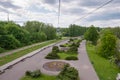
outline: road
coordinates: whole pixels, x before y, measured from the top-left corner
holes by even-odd
[[[79,52],[78,56],[79,60],[75,61],[71,61],[59,60],[52,60],[44,59],[45,56],[51,51],[52,47],[50,47],[42,51],[30,58],[28,58],[22,62],[19,63],[15,65],[10,69],[6,70],[5,73],[1,74],[0,76],[0,80],[20,80],[21,77],[24,76],[26,71],[29,70],[33,70],[40,69],[42,73],[44,73],[50,75],[57,75],[59,72],[48,71],[44,69],[43,68],[43,64],[47,62],[54,61],[63,61],[69,63],[69,64],[77,69],[79,73],[80,80],[99,80],[93,67],[89,60],[89,58],[88,58],[85,46],[85,43],[87,42],[83,41],[82,41],[80,46],[78,50],[78,54]],[[63,44],[67,42],[65,41],[63,42],[62,42],[56,45],[58,45]]]

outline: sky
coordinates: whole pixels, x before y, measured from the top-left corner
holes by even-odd
[[[6,21],[8,19],[7,17],[9,12],[9,19],[16,22],[20,24],[22,24],[27,21],[38,21],[46,23],[53,24],[53,26],[58,27],[67,27],[71,24],[75,24],[83,26],[87,26],[94,25],[98,27],[111,27],[120,26],[120,0],[114,0],[110,3],[107,5],[96,11],[92,14],[85,17],[86,18],[78,19],[80,18],[107,2],[111,0],[61,0],[60,18],[60,23],[58,26],[58,8],[59,0],[0,0],[0,20]]]

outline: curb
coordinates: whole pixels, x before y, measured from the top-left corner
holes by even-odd
[[[55,43],[45,46],[32,52],[30,52],[30,53],[23,56],[12,61],[0,67],[0,74],[4,73],[5,71],[6,70],[12,68],[12,66],[13,66],[18,63],[24,61],[24,60],[33,56],[46,49],[47,48],[51,47],[59,43],[64,41],[65,40],[60,40],[62,41],[59,41]]]

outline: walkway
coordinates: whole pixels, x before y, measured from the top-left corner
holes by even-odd
[[[78,67],[79,71],[80,80],[99,80],[99,79],[90,61],[87,54],[86,49],[86,41],[85,40],[83,41],[82,42],[78,51],[79,53],[79,64],[78,62],[79,69]]]
[[[99,80],[93,67],[89,60],[88,56],[87,55],[85,44],[87,42],[83,41],[82,41],[80,46],[78,50],[79,54],[78,55],[79,60],[75,61],[58,60],[52,60],[44,59],[45,56],[51,51],[52,47],[47,48],[44,50],[40,52],[32,57],[28,58],[21,62],[20,62],[13,66],[9,69],[5,71],[6,72],[0,75],[0,80],[20,80],[21,77],[25,75],[25,71],[29,70],[33,70],[40,69],[42,73],[44,73],[50,75],[57,75],[59,72],[48,71],[44,69],[43,68],[43,64],[47,62],[54,61],[63,61],[69,63],[69,64],[77,69],[79,73],[80,80]],[[65,41],[63,42],[62,42],[56,45],[58,45],[63,44],[67,42]]]

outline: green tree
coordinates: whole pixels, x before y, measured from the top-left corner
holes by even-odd
[[[98,39],[99,34],[98,33],[95,27],[92,25],[86,32],[84,35],[84,37],[85,39],[90,41],[94,44],[96,44],[96,43]]]
[[[0,47],[6,49],[14,49],[20,46],[20,42],[12,35],[1,35],[0,38]]]
[[[37,32],[35,33],[36,32],[32,33],[31,37],[31,41],[35,43],[36,42],[38,42],[45,41],[47,38],[46,34],[42,32]]]
[[[116,39],[117,41],[116,36],[111,32],[113,31],[108,30],[104,30],[102,35],[101,36],[97,46],[97,53],[106,58],[110,58],[110,57],[115,55],[116,53]]]
[[[29,32],[19,26],[14,23],[10,23],[5,26],[7,30],[8,34],[12,34],[15,38],[21,42],[23,46],[24,45],[29,44],[30,40],[30,36]]]

